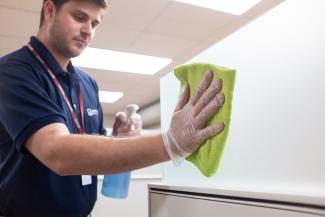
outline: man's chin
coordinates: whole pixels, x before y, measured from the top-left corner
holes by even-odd
[[[84,50],[85,49],[75,49],[72,51],[71,52],[70,58],[74,58],[80,56]]]

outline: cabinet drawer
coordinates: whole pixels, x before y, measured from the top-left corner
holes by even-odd
[[[304,207],[294,206],[290,206],[286,204],[282,205],[278,203],[274,204],[270,203],[248,200],[239,200],[223,198],[198,197],[184,194],[170,194],[155,192],[150,192],[150,202],[149,217],[196,217],[200,216],[209,217],[282,217],[308,217],[325,216],[323,210],[311,209]]]

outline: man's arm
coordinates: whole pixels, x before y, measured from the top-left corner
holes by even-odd
[[[205,74],[193,97],[190,100],[190,93],[189,86],[185,85],[180,95],[179,101],[174,111],[168,131],[162,135],[146,137],[114,138],[100,136],[86,135],[70,135],[67,127],[63,124],[51,124],[42,128],[32,135],[27,141],[25,145],[28,150],[37,158],[52,170],[61,175],[99,174],[123,172],[140,168],[171,159],[177,164],[199,148],[207,138],[219,134],[224,128],[223,122],[217,123],[210,126],[206,125],[211,118],[216,114],[224,102],[224,95],[220,92],[222,85],[222,81],[218,79],[213,80],[213,72],[209,69]]]
[[[164,147],[161,135],[145,137],[113,138],[101,136],[87,135],[74,135],[70,134],[67,128],[64,124],[56,123],[45,126],[35,133],[28,139],[25,146],[32,154],[53,171],[60,175],[74,175],[89,174],[94,175],[98,174],[115,173],[128,171],[141,168],[169,160],[170,159]]]

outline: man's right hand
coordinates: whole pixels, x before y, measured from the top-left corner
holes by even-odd
[[[142,119],[140,115],[141,114],[135,113],[135,114],[131,116],[131,123],[129,123],[130,119],[129,121],[127,115],[125,112],[121,111],[116,114],[113,126],[112,136],[123,137],[130,137],[139,136],[141,135],[142,125]]]
[[[223,131],[225,123],[221,122],[210,126],[206,126],[207,122],[219,111],[224,102],[224,95],[220,91],[222,87],[222,81],[218,79],[213,80],[213,72],[209,69],[205,74],[193,97],[189,100],[190,92],[188,84],[184,85],[177,105],[174,111],[169,130],[162,135],[166,150],[173,161],[175,165],[179,165],[183,159],[197,150],[204,142],[208,138],[218,134]]]

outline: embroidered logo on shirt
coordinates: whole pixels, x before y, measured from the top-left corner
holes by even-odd
[[[98,110],[97,109],[93,109],[87,108],[88,117],[89,116],[99,115],[98,114]]]

